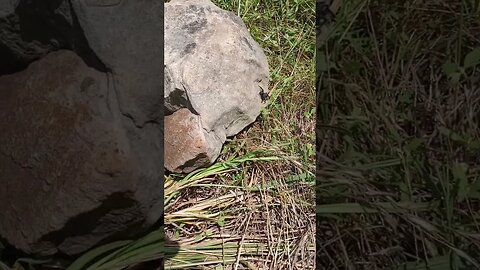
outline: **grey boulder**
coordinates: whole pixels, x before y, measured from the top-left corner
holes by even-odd
[[[259,92],[268,91],[269,71],[267,59],[262,49],[249,33],[245,25],[239,17],[232,13],[221,9],[207,0],[174,0],[165,4],[165,53],[164,84],[165,106],[165,168],[174,172],[188,172],[200,167],[208,165],[215,161],[227,137],[235,135],[255,120],[265,105]],[[178,132],[185,129],[188,123],[190,132]],[[185,147],[194,142],[190,147]]]

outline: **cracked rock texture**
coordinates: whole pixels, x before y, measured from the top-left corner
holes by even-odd
[[[174,172],[189,172],[197,168],[211,164],[216,160],[227,137],[234,135],[256,120],[264,105],[259,92],[268,89],[269,71],[267,59],[261,47],[253,39],[241,19],[232,13],[221,9],[207,0],[173,0],[165,5],[165,64],[164,75],[165,113],[165,168]]]
[[[41,1],[11,0],[0,3],[0,124],[3,128],[0,136],[0,237],[13,246],[27,253],[42,255],[64,254],[75,255],[85,251],[96,245],[142,233],[159,220],[163,212],[163,98],[161,72],[163,61],[162,13],[159,1],[89,0],[47,0]]]

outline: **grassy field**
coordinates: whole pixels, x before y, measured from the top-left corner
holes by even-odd
[[[480,42],[480,1],[411,1],[344,0],[336,19],[333,31],[317,53],[317,65],[320,72],[320,83],[317,110],[317,184],[316,188],[317,236],[317,269],[480,269],[480,90],[479,86]]]

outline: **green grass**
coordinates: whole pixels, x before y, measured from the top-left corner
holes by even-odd
[[[321,73],[317,112],[317,157],[318,161],[316,195],[317,201],[317,266],[321,269],[478,269],[480,249],[480,155],[480,102],[479,74],[480,54],[480,5],[478,1],[379,1],[353,0],[344,1],[329,39],[319,50],[317,59]]]

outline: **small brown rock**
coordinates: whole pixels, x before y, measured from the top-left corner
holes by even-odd
[[[180,109],[174,113],[165,117],[165,129],[166,131],[164,140],[165,142],[164,152],[165,160],[165,168],[170,171],[175,172],[190,172],[198,166],[205,166],[211,163],[219,153],[220,149],[210,147],[208,141],[207,137],[212,135],[212,133],[207,133],[202,127],[201,120],[199,116],[192,113],[187,109]]]

